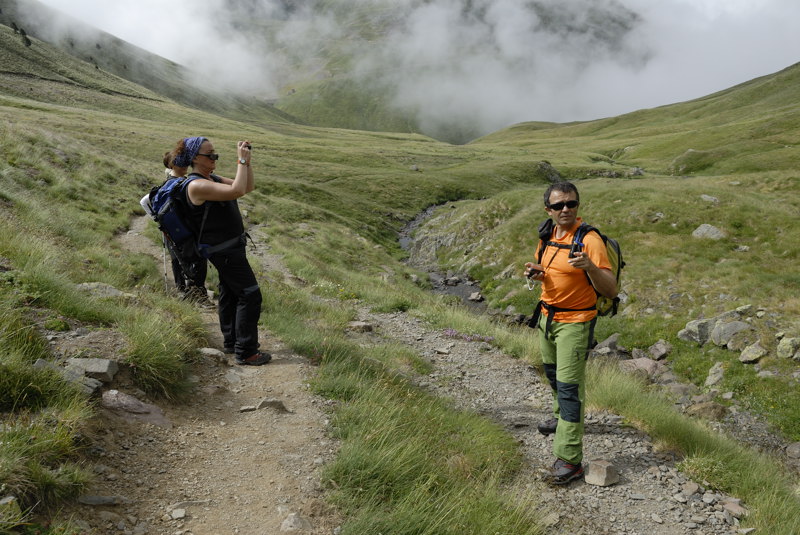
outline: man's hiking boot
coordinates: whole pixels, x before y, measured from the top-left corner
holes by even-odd
[[[264,352],[258,351],[253,355],[247,358],[240,358],[238,355],[235,360],[237,364],[242,365],[258,366],[266,364],[270,362],[272,358],[270,354]]]
[[[217,305],[207,297],[201,298],[194,301],[196,305],[203,309],[212,311],[217,309]]]
[[[557,428],[558,420],[554,418],[539,423],[537,426],[539,432],[544,435],[549,435],[555,433]]]
[[[226,354],[235,354],[235,347],[233,346],[226,346],[223,348],[223,352]]]
[[[584,470],[581,463],[574,465],[560,459],[556,459],[551,470],[551,483],[555,485],[562,485],[583,476]]]
[[[189,301],[206,310],[214,310],[217,308],[213,301],[209,298],[206,290],[198,287],[193,287],[183,292],[183,299]]]

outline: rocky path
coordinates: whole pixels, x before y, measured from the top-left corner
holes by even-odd
[[[342,522],[334,510],[325,503],[320,481],[322,466],[335,455],[336,445],[326,434],[328,418],[325,401],[309,391],[308,382],[315,370],[306,359],[291,352],[267,332],[261,332],[261,346],[273,355],[273,362],[263,367],[240,367],[220,351],[222,344],[215,311],[202,311],[212,342],[192,366],[190,379],[196,386],[189,400],[178,404],[149,399],[121,372],[110,387],[156,407],[153,412],[110,410],[102,403],[89,438],[92,444],[90,459],[98,479],[79,505],[66,512],[89,534],[176,535],[269,535],[285,532],[318,535],[334,533]],[[56,351],[66,356],[91,343],[93,348],[109,347],[115,334],[77,331],[67,339],[53,340]],[[161,262],[163,251],[141,235],[147,218],[134,219],[130,232],[119,238],[127,249],[152,255]],[[279,260],[258,249],[250,260],[264,264],[267,269],[280,268]]]
[[[335,454],[337,446],[327,435],[327,401],[312,394],[306,386],[314,367],[264,331],[261,345],[274,355],[270,365],[254,368],[236,366],[220,352],[208,348],[191,368],[196,389],[188,403],[170,404],[157,400],[165,418],[153,424],[143,420],[143,415],[101,409],[92,435],[92,460],[98,480],[81,504],[68,511],[90,533],[194,535],[238,534],[266,535],[282,533],[336,534],[343,521],[325,501],[320,481],[322,468]],[[537,434],[536,424],[549,416],[550,394],[531,366],[503,354],[487,342],[436,329],[404,313],[377,314],[363,308],[359,319],[373,326],[372,332],[350,334],[366,344],[390,340],[408,345],[430,360],[435,370],[428,376],[414,379],[421,388],[452,400],[457,407],[477,412],[503,425],[519,441],[525,465],[513,487],[522,494],[536,496],[550,533],[671,535],[675,534],[724,535],[740,533],[736,517],[741,511],[735,500],[711,492],[679,473],[671,456],[657,452],[648,436],[625,425],[613,413],[588,411],[585,460],[606,459],[620,470],[620,482],[604,488],[577,481],[563,488],[549,487],[542,475],[552,461],[551,439]],[[127,248],[160,256],[160,249],[141,236],[143,217],[121,239]],[[280,260],[259,249],[250,257],[270,271],[281,270]],[[203,312],[215,348],[221,348],[215,313]],[[152,404],[122,374],[113,386]]]
[[[437,330],[402,313],[374,314],[363,308],[359,319],[373,326],[373,334],[363,336],[377,340],[388,338],[409,345],[431,361],[435,369],[429,376],[417,379],[418,385],[437,395],[452,399],[456,406],[479,413],[501,424],[519,440],[526,464],[515,484],[520,492],[535,495],[542,504],[542,514],[552,533],[586,534],[671,535],[681,534],[716,535],[739,533],[737,515],[742,511],[736,500],[708,491],[676,470],[675,461],[670,455],[658,453],[649,437],[635,429],[622,425],[620,417],[607,412],[588,411],[585,443],[586,461],[601,459],[609,461],[620,470],[620,482],[604,488],[577,481],[563,487],[551,487],[544,482],[544,473],[552,462],[552,438],[540,435],[536,430],[537,422],[551,417],[549,386],[542,382],[532,367],[500,352],[488,343],[459,333]]]

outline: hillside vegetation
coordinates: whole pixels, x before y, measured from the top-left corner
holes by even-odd
[[[25,77],[37,77],[53,81],[56,85],[41,89],[47,93],[29,98],[57,101],[81,98],[81,93],[70,94],[70,86],[78,84],[106,93],[120,93],[143,98],[166,99],[242,121],[261,125],[266,122],[294,122],[295,120],[262,99],[224,95],[196,82],[198,75],[173,62],[137,47],[70,17],[35,0],[0,0],[0,23],[6,31],[13,25],[25,30],[31,41],[53,45],[45,48],[34,46],[20,49],[6,60],[0,70],[23,77],[19,82],[10,84],[6,89],[12,95],[32,89],[23,83]],[[96,109],[103,109],[104,98],[96,103]],[[72,105],[80,107],[79,101],[67,101]],[[85,105],[95,106],[91,101]]]
[[[293,289],[271,278],[264,305],[264,325],[295,350],[321,363],[318,390],[343,402],[339,418],[360,431],[344,437],[349,449],[387,460],[402,450],[402,464],[375,464],[334,493],[353,529],[384,523],[389,510],[410,533],[436,533],[442,509],[423,505],[448,503],[448,514],[471,520],[459,533],[538,533],[539,523],[503,487],[518,463],[510,438],[475,415],[452,417],[446,403],[430,400],[402,379],[422,365],[390,348],[372,353],[342,340],[340,332],[362,304],[381,311],[404,310],[438,326],[489,335],[508,353],[537,364],[539,355],[529,331],[471,315],[428,292],[426,276],[403,264],[396,233],[419,212],[432,205],[455,203],[424,231],[448,237],[438,256],[444,268],[469,271],[479,282],[493,307],[528,311],[536,297],[523,289],[521,277],[495,278],[502,271],[531,258],[536,225],[544,217],[540,198],[551,174],[545,160],[565,179],[580,180],[583,217],[621,241],[628,259],[624,287],[630,298],[625,314],[600,322],[601,336],[618,330],[628,347],[646,347],[661,337],[675,344],[674,365],[687,379],[701,384],[714,361],[723,360],[733,371],[725,383],[753,410],[769,417],[787,439],[800,440],[799,409],[780,400],[798,399],[797,363],[766,358],[760,366],[778,373],[763,381],[722,350],[693,347],[676,339],[677,330],[689,320],[748,304],[768,310],[775,328],[799,337],[800,299],[788,290],[800,286],[796,265],[800,251],[793,227],[800,209],[800,176],[796,168],[800,122],[792,105],[800,96],[800,66],[695,101],[588,123],[565,125],[518,125],[463,146],[453,146],[424,136],[309,127],[261,114],[256,122],[183,105],[33,39],[29,47],[8,26],[0,26],[0,257],[0,493],[15,494],[26,508],[75,498],[92,477],[80,465],[82,428],[91,416],[91,404],[51,372],[31,367],[38,358],[52,360],[43,331],[71,325],[120,331],[127,341],[126,362],[142,390],[178,400],[191,387],[185,378],[195,350],[206,341],[195,310],[165,293],[158,266],[147,256],[128,253],[113,241],[141,211],[137,199],[163,176],[161,157],[181,136],[207,135],[217,146],[221,175],[232,175],[235,140],[252,140],[257,190],[242,201],[249,225],[259,225],[271,238],[269,246],[307,286]],[[710,431],[697,441],[696,428],[680,437],[686,419],[665,402],[661,413],[637,405],[637,399],[658,397],[637,381],[616,378],[625,384],[603,401],[680,454],[700,458],[714,468],[700,473],[714,486],[745,499],[754,511],[746,523],[771,534],[800,531],[800,507],[795,480],[753,451],[730,446]],[[397,407],[391,418],[428,436],[395,433],[392,444],[374,440],[374,419],[387,415],[377,407]],[[134,296],[122,301],[84,295],[75,284],[102,281]],[[729,234],[718,242],[693,240],[690,233],[701,223],[713,223]],[[771,350],[776,342],[772,331],[763,333],[762,343]],[[425,462],[417,464],[421,443],[447,446],[424,448]],[[452,458],[464,459],[457,471],[447,462]],[[340,462],[331,471],[354,472]],[[701,194],[717,197],[718,203],[702,201]]]
[[[654,174],[677,176],[764,173],[795,170],[797,162],[797,146],[800,141],[800,112],[794,104],[800,80],[800,63],[776,73],[747,82],[733,88],[687,102],[634,112],[616,117],[571,125],[553,125],[549,128],[536,124],[523,123],[484,137],[475,143],[531,149],[557,167],[564,166],[567,174],[580,175],[581,168],[574,171],[575,159],[584,160],[582,167],[590,173],[597,164],[607,165],[607,172],[623,175],[632,167],[641,167]]]

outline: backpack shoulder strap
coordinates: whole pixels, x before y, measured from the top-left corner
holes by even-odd
[[[537,263],[541,264],[543,254],[548,242],[552,236],[554,227],[552,219],[548,218],[538,226],[538,232],[539,242],[537,256]]]
[[[193,173],[181,178],[181,183],[179,187],[182,193],[187,207],[191,205],[191,202],[188,196],[188,185],[193,181],[197,179],[203,179],[204,177],[198,173]],[[197,245],[199,246],[205,226],[209,210],[209,200],[203,203],[204,208],[199,230],[197,233]]]
[[[573,241],[577,241],[581,242],[586,234],[593,231],[602,237],[602,236],[598,229],[584,222],[582,222],[579,226],[575,233]]]

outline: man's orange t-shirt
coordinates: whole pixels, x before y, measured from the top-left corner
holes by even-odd
[[[541,262],[545,272],[542,287],[541,299],[547,304],[561,308],[578,309],[589,308],[596,304],[597,296],[583,269],[573,267],[568,262],[570,250],[549,246],[544,251]],[[611,269],[604,242],[596,232],[588,232],[583,239],[583,250],[597,267],[603,269]],[[562,323],[578,323],[592,320],[597,314],[597,310],[585,310],[583,311],[574,311],[556,312],[553,320]],[[550,241],[570,246],[581,219],[577,218],[575,226],[562,238],[556,240],[554,231]],[[547,309],[542,311],[547,316]]]

